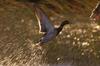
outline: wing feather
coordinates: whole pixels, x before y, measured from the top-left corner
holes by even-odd
[[[40,32],[47,32],[51,30],[54,30],[54,26],[50,23],[50,21],[48,17],[41,8],[40,8],[36,6],[35,7],[35,13],[39,24]]]

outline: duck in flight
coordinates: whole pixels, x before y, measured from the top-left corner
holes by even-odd
[[[40,30],[39,31],[44,33],[44,34],[40,39],[38,43],[35,45],[41,45],[39,46],[43,45],[49,41],[50,41],[54,38],[60,33],[64,26],[65,25],[71,23],[67,20],[63,21],[59,27],[57,28],[54,27],[49,19],[43,10],[38,6],[34,6],[35,10],[35,14],[38,21]]]
[[[100,2],[99,0],[96,6],[93,10],[91,14],[90,19],[94,21],[100,21]]]

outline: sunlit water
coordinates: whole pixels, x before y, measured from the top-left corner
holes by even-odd
[[[33,21],[33,16],[34,15],[30,16],[31,14],[29,10],[25,11],[26,9],[19,10],[21,9],[14,7],[7,7],[7,6],[4,8],[0,8],[0,66],[100,66],[100,25],[95,24],[87,21],[87,24],[86,22],[80,23],[75,23],[70,25],[66,25],[60,34],[55,38],[51,41],[45,44],[42,48],[42,49],[37,48],[32,46],[33,45],[37,42],[42,35],[38,33],[38,25],[36,21],[34,19]],[[23,17],[18,17],[21,16]]]
[[[56,38],[44,46],[40,49],[36,47],[33,47],[34,43],[34,41],[33,40],[28,38],[27,40],[25,37],[25,40],[15,35],[13,36],[12,34],[11,36],[6,34],[2,36],[1,35],[0,42],[1,46],[0,47],[0,65],[3,66],[78,66],[76,65],[83,66],[81,65],[89,66],[89,65],[93,66],[99,63],[100,59],[100,54],[99,56],[100,51],[99,49],[100,37],[99,30],[100,32],[99,25],[95,25],[91,24],[90,26],[88,25],[81,25],[81,26],[76,24],[76,25],[72,26],[74,25],[64,28],[64,29],[60,35]],[[39,39],[39,37],[35,38],[38,39]],[[10,36],[11,38],[8,37]],[[7,31],[6,29],[5,31]]]

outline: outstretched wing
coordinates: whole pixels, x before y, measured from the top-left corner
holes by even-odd
[[[92,11],[91,15],[90,16],[91,19],[98,19],[100,15],[100,1],[99,1],[96,6]]]
[[[43,11],[42,9],[37,6],[35,6],[35,12],[37,19],[39,23],[40,32],[46,32],[54,30],[54,26],[51,24],[49,19]]]

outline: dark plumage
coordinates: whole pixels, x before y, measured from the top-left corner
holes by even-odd
[[[54,27],[51,23],[51,22],[42,9],[38,6],[34,6],[35,10],[35,13],[39,24],[40,30],[40,32],[44,32],[44,34],[40,40],[37,44],[42,45],[47,42],[51,40],[56,37],[63,28],[64,25],[69,24],[69,21],[66,20],[62,22],[60,26],[57,28]]]

